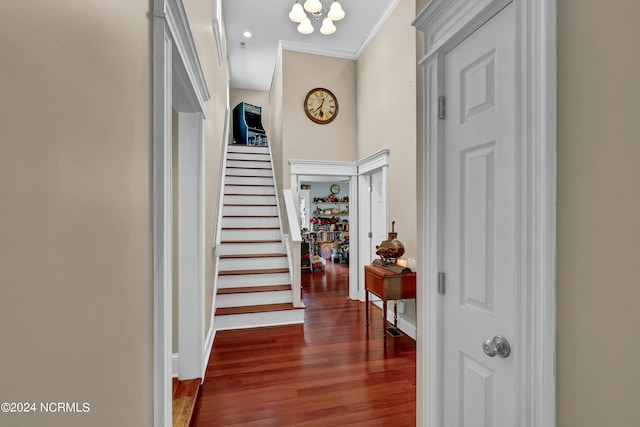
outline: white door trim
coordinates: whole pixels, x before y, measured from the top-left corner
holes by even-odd
[[[295,199],[298,200],[298,192],[301,181],[312,181],[336,179],[349,179],[350,194],[349,217],[349,223],[350,241],[359,243],[351,245],[349,249],[350,268],[349,277],[349,298],[364,301],[364,277],[360,273],[363,269],[363,265],[359,259],[359,250],[360,239],[358,234],[360,213],[359,200],[359,177],[378,168],[384,168],[385,184],[385,200],[387,200],[386,187],[386,178],[389,161],[389,149],[383,149],[356,162],[336,161],[301,160],[289,160],[290,170],[290,185]]]
[[[556,422],[555,364],[556,330],[555,262],[556,202],[556,0],[513,0],[516,6],[517,62],[517,95],[519,148],[518,207],[520,214],[517,278],[521,285],[517,294],[516,327],[519,333],[518,350],[513,353],[522,374],[517,378],[518,427],[554,427]],[[424,33],[424,56],[420,61],[424,75],[424,153],[423,162],[425,194],[420,208],[422,212],[422,258],[423,272],[418,299],[418,399],[418,424],[429,427],[441,427],[443,418],[442,409],[442,303],[437,291],[438,272],[442,271],[443,145],[443,126],[438,117],[438,100],[443,91],[443,56],[512,0],[432,0],[421,12],[412,25]]]
[[[179,111],[203,114],[203,105],[210,98],[182,2],[178,0],[154,0],[153,27],[153,222],[154,303],[153,386],[154,391],[153,408],[155,427],[169,427],[172,423],[171,385],[172,369],[172,228],[172,109],[177,101],[180,106]],[[199,207],[192,214],[197,215]],[[200,201],[194,205],[204,205]]]

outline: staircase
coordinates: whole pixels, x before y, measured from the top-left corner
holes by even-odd
[[[235,329],[298,323],[304,323],[304,309],[292,306],[293,297],[289,264],[281,232],[272,163],[268,147],[229,145],[227,153],[220,243],[215,318],[215,330]]]

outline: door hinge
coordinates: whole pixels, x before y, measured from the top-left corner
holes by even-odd
[[[439,274],[438,272],[438,292],[439,294],[444,295],[445,293],[445,274],[444,272],[440,272]]]
[[[438,115],[439,119],[445,119],[445,96],[440,96],[438,102]]]
[[[373,237],[373,233],[372,232],[368,232],[368,237],[371,238]]]

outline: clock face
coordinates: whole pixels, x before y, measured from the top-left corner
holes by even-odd
[[[334,120],[338,112],[338,104],[337,99],[333,93],[327,89],[321,88],[315,88],[307,93],[304,104],[304,109],[309,119],[319,124],[325,124]]]
[[[340,188],[339,185],[335,184],[333,184],[330,188],[331,193],[334,194],[338,194],[340,192]]]

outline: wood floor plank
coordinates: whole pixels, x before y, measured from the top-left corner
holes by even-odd
[[[372,308],[369,332],[365,331],[364,302],[348,300],[348,267],[328,263],[324,274],[303,274],[303,301],[305,305],[305,324],[217,332],[204,383],[194,411],[191,426],[367,426],[415,427],[415,342],[407,336],[389,338],[386,350],[382,342],[383,319],[379,309]]]

